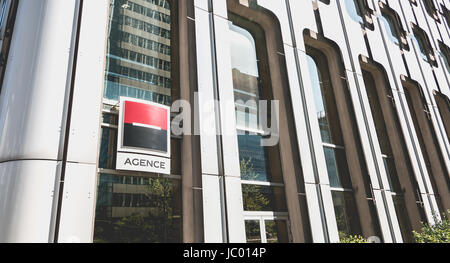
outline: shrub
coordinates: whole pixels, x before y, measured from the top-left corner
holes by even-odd
[[[340,243],[370,243],[365,238],[359,235],[353,235],[355,236],[344,234],[346,233],[341,232],[339,233],[340,237]]]
[[[450,221],[448,215],[444,215],[441,220],[434,216],[436,224],[432,225],[424,223],[422,223],[422,228],[420,233],[413,231],[414,236],[417,243],[450,243]],[[450,209],[446,213],[450,215]]]

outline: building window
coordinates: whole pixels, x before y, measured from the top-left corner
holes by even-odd
[[[392,96],[389,89],[379,91],[380,87],[385,88],[385,86],[377,86],[377,81],[372,73],[363,69],[363,78],[377,134],[377,137],[380,144],[385,169],[388,179],[390,192],[394,201],[397,216],[404,242],[415,242],[412,233],[411,220],[415,220],[417,224],[422,218],[410,218],[407,212],[404,194],[406,189],[402,188],[399,176],[399,173],[403,173],[404,176],[402,177],[404,185],[411,186],[407,190],[409,192],[410,204],[409,209],[417,211],[417,207],[415,195],[417,190],[416,181],[411,175],[411,168],[409,164],[409,160],[407,155],[402,154],[403,148],[397,144],[402,143],[398,141],[401,137],[397,135],[396,123],[397,122],[390,104],[385,103],[381,100],[389,100]],[[391,110],[383,109],[382,104],[390,106]],[[399,165],[399,161],[404,161],[405,159],[407,164]],[[381,97],[380,94],[386,93],[389,95]],[[391,130],[388,130],[389,123]],[[386,84],[386,79],[382,81]],[[387,116],[389,111],[391,116]],[[402,159],[398,160],[397,156]],[[410,183],[404,182],[408,180]],[[397,155],[394,154],[394,149]]]
[[[436,20],[436,21],[440,21],[438,15],[437,9],[434,3],[434,0],[423,0],[423,1],[425,8],[425,9],[429,16]]]
[[[445,165],[442,158],[442,154],[437,142],[436,135],[431,120],[431,113],[425,101],[419,85],[409,80],[403,82],[405,95],[416,133],[418,138],[419,144],[425,163],[435,195],[439,207],[433,207],[435,213],[443,212],[450,208],[450,196],[448,190],[450,187],[450,183]]]
[[[244,19],[235,15],[230,15],[230,35],[233,84],[235,99],[239,154],[243,196],[245,222],[247,242],[252,243],[284,243],[289,242],[288,217],[285,192],[281,167],[280,155],[278,146],[266,147],[262,145],[261,140],[265,133],[261,128],[258,119],[260,111],[259,106],[259,100],[271,100],[269,86],[265,86],[261,80],[262,68],[267,65],[260,65],[257,49],[257,45],[265,45],[254,40],[263,37],[263,31],[258,25],[251,23],[245,23],[245,25],[252,24],[248,29],[239,23]],[[265,47],[259,46],[259,48],[265,49]]]
[[[355,202],[346,156],[346,151],[342,134],[334,92],[330,78],[326,57],[320,51],[307,47],[307,57],[317,114],[322,139],[326,162],[332,193],[335,210],[338,229],[341,235],[351,235],[360,234],[361,229]]]
[[[437,105],[445,128],[448,140],[450,141],[450,99],[445,95],[439,92],[435,91],[434,93],[436,102]]]
[[[102,174],[100,176],[98,186],[98,193],[94,242],[99,243],[107,242],[120,243],[173,243],[180,242],[181,225],[181,181],[176,179],[136,176],[113,174]]]
[[[430,42],[428,37],[425,31],[422,30],[422,29],[415,25],[413,25],[413,34],[411,35],[412,39],[417,46],[417,48],[422,59],[428,62],[432,65],[436,67],[437,67],[437,65],[433,49]]]
[[[11,42],[14,27],[15,19],[16,14],[19,0],[0,0],[0,93],[1,93],[4,75],[9,54],[9,49]]]
[[[403,28],[401,22],[399,15],[392,9],[381,2],[379,2],[381,9],[381,14],[379,17],[384,24],[389,38],[391,41],[398,45],[403,49],[409,50],[409,48],[406,39],[406,33]]]
[[[177,92],[171,87],[172,72],[171,57],[173,56],[171,39],[173,35],[171,14],[174,7],[167,0],[111,0],[111,6],[108,41],[107,62],[105,78],[105,87],[99,165],[99,175],[94,237],[94,242],[133,243],[174,243],[182,241],[181,177],[181,138],[172,137],[171,176],[146,173],[115,171],[116,163],[118,125],[118,101],[121,96],[141,99],[162,104],[170,105],[172,96]]]
[[[371,29],[369,30],[374,30],[373,22],[371,17],[372,13],[367,3],[367,0],[345,0],[345,5],[348,13],[353,20],[359,23],[365,27]]]
[[[450,72],[450,48],[442,42],[438,40],[439,45],[439,49],[438,53],[440,57],[443,61],[443,63],[445,67],[449,74]]]
[[[447,26],[450,26],[450,12],[448,8],[442,4],[441,3],[441,7],[443,18],[444,16],[446,23],[447,21]]]

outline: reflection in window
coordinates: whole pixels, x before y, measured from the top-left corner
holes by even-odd
[[[257,219],[247,220],[245,222],[246,235],[246,239],[247,243],[289,243],[289,236],[287,222],[286,220],[274,219],[269,217],[261,216],[256,216]]]
[[[327,68],[322,64],[319,66],[311,55],[307,55],[308,63],[317,113],[317,116],[321,133],[322,141],[324,144],[324,149],[328,172],[332,186],[333,187],[351,187],[348,178],[348,170],[340,127],[333,89],[329,80],[329,73]]]
[[[105,99],[118,100],[120,96],[136,98],[169,105],[171,100],[171,28],[170,5],[168,0],[157,0],[153,1],[141,0],[132,1],[124,0],[111,0],[111,9],[109,31],[105,86]]]
[[[416,35],[417,34],[412,34],[411,37],[412,39],[418,47],[418,48],[420,55],[424,60],[428,61],[427,50],[426,52],[425,44],[422,38],[421,37]]]
[[[241,177],[243,180],[254,181],[260,181],[267,182],[271,181],[270,168],[270,164],[265,149],[261,146],[261,142],[262,136],[258,135],[238,135],[239,154],[241,163]]]
[[[417,26],[413,26],[413,34],[411,34],[411,37],[413,41],[417,46],[421,57],[423,59],[431,64],[436,67],[438,66],[435,59],[434,54],[434,52],[426,32]]]
[[[354,200],[353,193],[349,192],[336,191],[332,191],[332,195],[334,206],[337,224],[340,235],[351,235],[355,234],[355,230],[359,232],[359,224],[358,213],[355,206]]]
[[[360,233],[359,221],[357,219],[357,215],[347,163],[346,154],[337,109],[334,92],[330,79],[330,75],[326,58],[320,51],[307,47],[307,58],[317,113],[318,122],[320,127],[328,174],[333,195],[333,201],[336,213],[336,219],[338,222],[338,229],[342,235],[352,235]]]
[[[97,207],[96,212],[95,243],[111,242],[116,243],[169,243],[180,242],[181,224],[181,211],[180,182],[176,180],[157,178],[136,177],[105,174],[101,174],[99,179]]]
[[[389,15],[384,12],[382,12],[382,14],[380,17],[380,18],[383,22],[387,31],[389,37],[391,41],[398,45],[400,44],[400,33],[399,33],[394,20],[393,21],[393,17]]]
[[[287,243],[289,240],[287,229],[287,224],[285,220],[267,220],[265,221],[265,225],[266,237],[267,243]]]
[[[345,0],[345,4],[348,13],[352,19],[362,24],[364,24],[363,14],[361,9],[357,0]]]
[[[246,235],[246,242],[249,243],[262,243],[261,235],[260,222],[259,220],[247,220],[249,221],[245,221]]]
[[[258,112],[259,114],[258,104],[260,97],[260,80],[257,61],[255,41],[250,33],[242,28],[235,26],[230,22],[230,31],[231,51],[232,69],[233,81],[236,104],[236,116],[238,129],[245,130],[253,129],[254,130],[258,130]]]
[[[173,243],[182,241],[181,190],[181,180],[177,178],[181,173],[180,140],[172,138],[171,170],[174,175],[169,178],[148,173],[119,172],[115,170],[118,132],[118,110],[115,102],[122,96],[141,99],[163,104],[170,105],[172,92],[171,81],[171,14],[169,0],[136,0],[132,1],[122,0],[111,0],[111,5],[105,85],[101,140],[99,162],[99,176],[94,237],[94,242],[131,243]]]
[[[101,141],[100,153],[99,168],[105,168],[103,169],[112,168],[116,166],[117,139],[117,130],[109,128],[103,128],[102,130]]]
[[[242,183],[242,189],[244,216],[249,214],[261,216],[266,213],[280,214],[287,215],[285,191],[282,177],[280,155],[278,146],[268,147],[261,146],[264,133],[259,122],[259,100],[272,100],[267,89],[264,93],[260,73],[261,67],[259,58],[255,38],[263,38],[263,31],[255,24],[248,30],[237,25],[242,18],[232,15],[230,19],[237,20],[236,23],[229,22],[229,32],[233,85],[235,101],[240,167]],[[251,220],[245,220],[247,243],[288,242],[288,238],[285,238],[287,231],[287,224],[277,223],[261,219],[257,221]]]
[[[0,61],[2,61],[0,64],[0,93],[2,89],[3,80],[8,61],[9,51],[12,39],[17,10],[18,10],[19,0],[0,0]]]
[[[288,211],[287,210],[284,189],[283,187],[276,187],[257,185],[247,184],[243,184],[242,187],[243,195],[244,211],[263,211],[284,212]]]
[[[330,186],[336,188],[342,188],[345,186],[349,188],[350,184],[348,181],[347,176],[348,172],[346,164],[345,150],[342,148],[340,149],[327,146],[324,146],[325,158],[330,182]]]
[[[367,4],[366,0],[344,0],[345,5],[347,12],[351,18],[353,20],[359,23],[363,26],[370,29],[370,30],[374,30],[371,18],[370,19],[371,13],[371,12]]]

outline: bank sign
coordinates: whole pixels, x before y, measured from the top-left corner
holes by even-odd
[[[162,174],[170,174],[170,156],[171,152],[170,141],[170,108],[166,106],[146,101],[122,97],[120,101],[119,126],[116,169],[121,170],[147,172]]]

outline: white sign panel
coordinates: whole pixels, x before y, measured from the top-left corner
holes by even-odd
[[[154,173],[163,174],[170,174],[171,161],[170,159],[156,156],[138,154],[124,153],[118,152],[117,157],[117,164],[116,168],[119,170],[124,170],[133,171]]]

